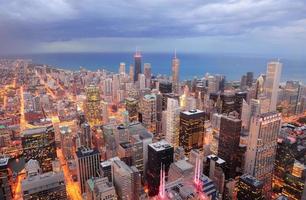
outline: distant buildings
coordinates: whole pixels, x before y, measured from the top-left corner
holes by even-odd
[[[22,145],[24,152],[25,161],[27,162],[31,159],[38,160],[42,169],[43,173],[44,172],[52,171],[52,162],[56,157],[55,133],[53,126],[51,125],[52,126],[43,127],[39,128],[27,129],[22,133]]]
[[[131,122],[137,121],[138,119],[138,110],[139,104],[138,106],[139,101],[133,98],[130,97],[125,99],[125,107],[128,112],[129,120]]]
[[[180,61],[177,57],[175,52],[174,58],[172,60],[172,89],[173,93],[179,94],[180,90],[179,77],[179,73]]]
[[[139,77],[139,74],[141,74],[142,69],[141,71],[142,66],[141,59],[142,57],[140,51],[136,50],[136,52],[134,56],[134,82],[137,82]]]

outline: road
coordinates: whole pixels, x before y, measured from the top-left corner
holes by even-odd
[[[59,159],[60,163],[61,164],[65,179],[66,185],[66,189],[68,197],[73,200],[82,200],[82,197],[79,188],[78,182],[74,182],[71,177],[71,174],[69,170],[64,157],[61,149],[57,149],[57,155]]]

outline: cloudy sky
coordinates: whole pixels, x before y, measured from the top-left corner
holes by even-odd
[[[306,44],[306,0],[300,0],[47,0],[0,0],[0,54],[38,53],[51,52],[110,52],[133,51],[137,45],[142,51],[155,52],[170,52],[175,48],[182,52],[240,53],[305,56]]]

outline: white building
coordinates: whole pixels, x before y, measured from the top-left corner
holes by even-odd
[[[167,102],[166,127],[166,140],[175,148],[179,146],[179,123],[180,123],[179,119],[180,113],[180,109],[179,105],[178,100],[177,100],[173,98],[167,98]]]

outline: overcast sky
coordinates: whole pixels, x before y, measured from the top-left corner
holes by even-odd
[[[0,0],[0,54],[38,53],[51,52],[109,52],[134,51],[137,45],[142,51],[153,52],[171,52],[175,47],[178,51],[185,52],[237,53],[244,53],[293,56],[306,56],[306,0],[300,0],[171,0]]]

